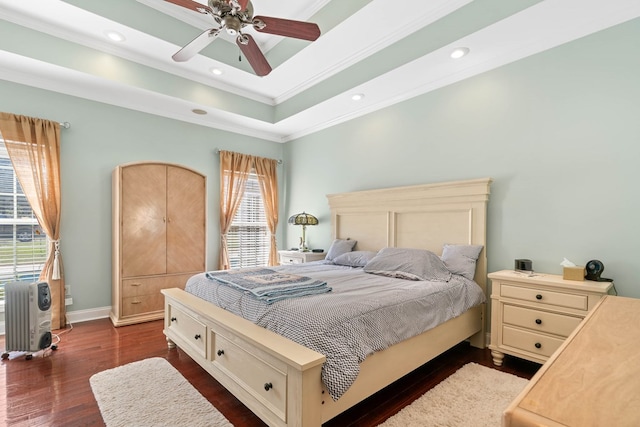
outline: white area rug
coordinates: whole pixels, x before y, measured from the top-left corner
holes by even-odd
[[[162,358],[150,358],[97,373],[90,378],[90,384],[107,427],[142,427],[175,426],[194,427],[198,426],[217,427],[234,427],[231,423],[180,374],[169,362]]]
[[[500,427],[502,414],[511,402],[526,386],[528,380],[474,363],[469,363],[464,366],[411,404],[379,426],[386,427],[403,427],[414,426],[427,427],[431,426],[446,427]]]

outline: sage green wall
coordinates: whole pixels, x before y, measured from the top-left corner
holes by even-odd
[[[531,258],[536,271],[560,274],[563,256],[583,266],[589,259],[600,259],[605,265],[604,277],[612,277],[621,296],[640,297],[640,227],[637,213],[640,209],[640,75],[640,20],[636,20],[486,73],[287,144],[286,151],[288,194],[285,215],[304,210],[316,214],[322,224],[307,229],[309,246],[327,248],[330,243],[330,218],[325,194],[376,188],[486,177],[494,178],[490,194],[487,250],[490,271],[513,268],[514,258]],[[288,226],[287,244],[294,246],[301,231]]]
[[[283,247],[296,246],[300,228],[286,225],[287,215],[304,210],[318,215],[320,226],[307,228],[307,241],[313,248],[330,246],[330,218],[325,194],[384,187],[484,177],[493,177],[489,207],[488,242],[489,270],[512,268],[514,258],[531,258],[537,271],[560,274],[559,262],[565,257],[582,264],[595,258],[605,262],[605,277],[614,277],[620,294],[640,298],[640,267],[636,259],[640,234],[635,213],[639,211],[640,111],[640,55],[640,20],[636,20],[535,56],[283,145],[171,120],[12,83],[0,80],[0,111],[72,122],[72,127],[62,133],[62,245],[66,277],[74,299],[73,311],[110,306],[111,270],[111,172],[116,165],[133,161],[154,160],[183,164],[208,175],[208,268],[214,268],[217,260],[218,172],[215,147],[286,160],[280,177],[282,211],[278,239]]]
[[[67,285],[70,285],[74,303],[68,310],[73,311],[111,306],[111,175],[114,168],[123,163],[152,160],[181,164],[207,175],[208,241],[207,268],[216,268],[218,253],[219,160],[214,148],[230,150],[272,158],[282,158],[283,145],[124,109],[4,81],[0,81],[0,111],[70,122],[72,127],[62,131],[61,146],[62,217],[61,228],[61,244]]]

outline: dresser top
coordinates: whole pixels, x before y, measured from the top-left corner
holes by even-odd
[[[506,280],[519,283],[528,284],[551,285],[559,288],[572,289],[589,290],[600,293],[607,293],[613,286],[613,282],[600,282],[584,280],[585,281],[566,280],[560,275],[541,273],[534,272],[530,273],[511,270],[503,270],[488,274],[488,277],[493,280]]]

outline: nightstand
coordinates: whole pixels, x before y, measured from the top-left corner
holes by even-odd
[[[303,263],[325,259],[327,253],[323,252],[310,252],[290,251],[282,250],[278,251],[279,255],[279,263],[282,265]]]
[[[491,343],[489,347],[492,351],[494,365],[502,366],[504,355],[508,354],[543,364],[576,328],[584,318],[613,287],[613,282],[575,281],[564,280],[560,275],[515,272],[511,269],[488,274],[492,284],[491,303]]]

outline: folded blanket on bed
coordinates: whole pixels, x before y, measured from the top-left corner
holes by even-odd
[[[284,299],[331,292],[331,288],[327,286],[326,281],[315,280],[310,278],[293,274],[283,273],[268,269],[261,268],[259,269],[251,269],[216,271],[206,273],[207,278],[249,293],[253,296],[270,304],[270,303]]]

